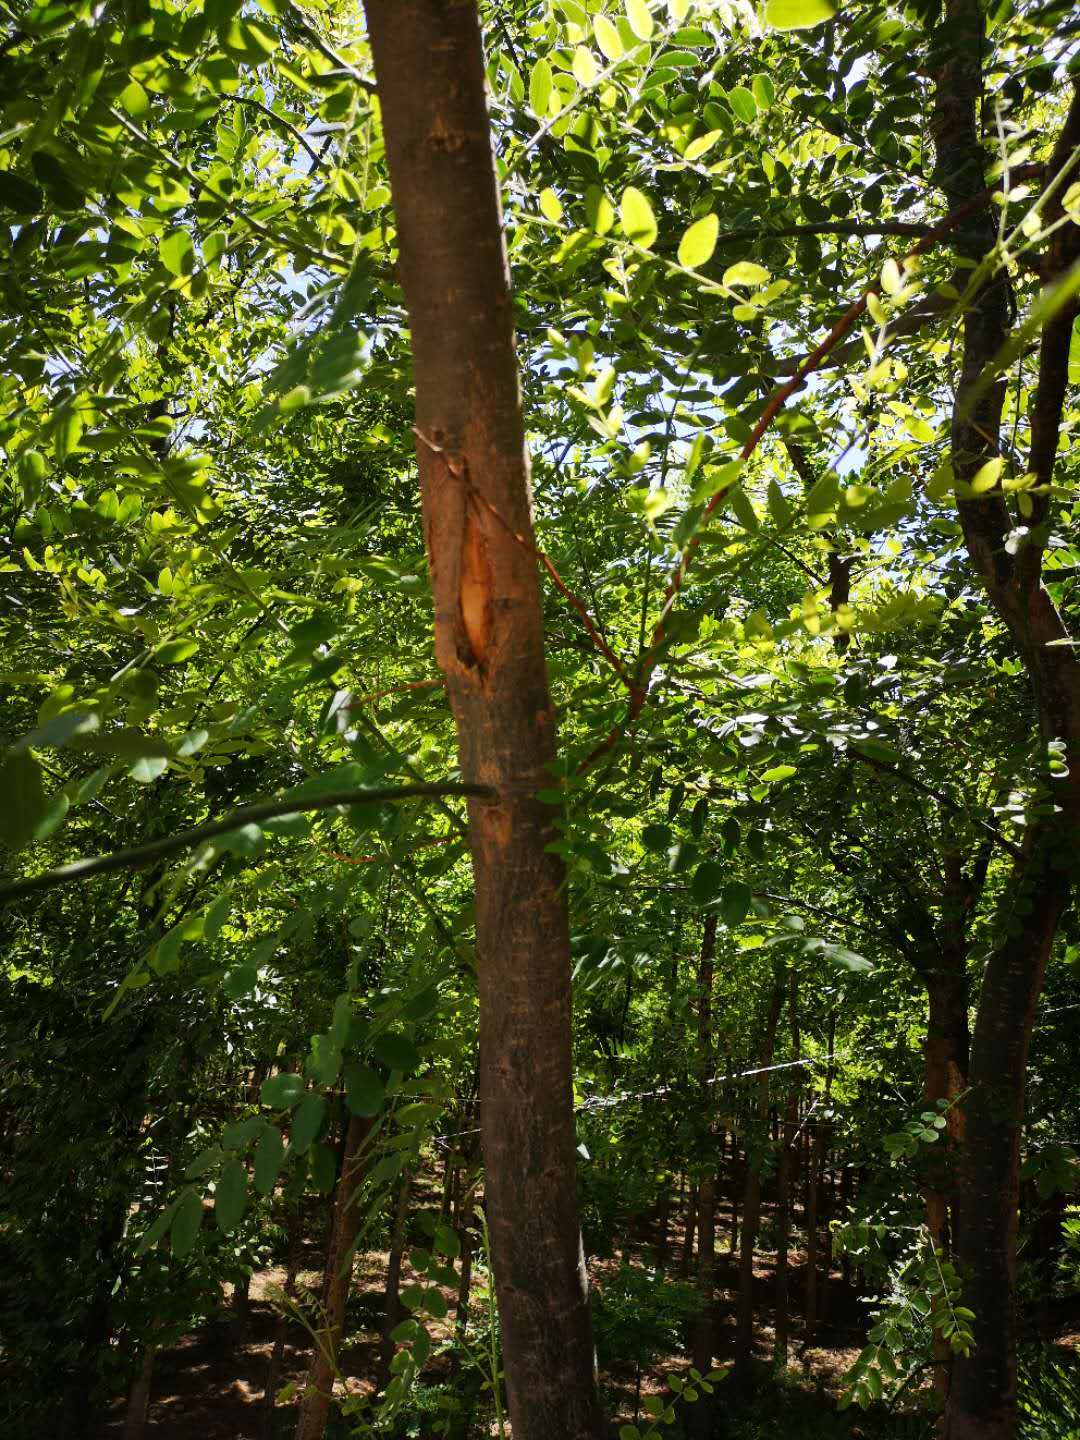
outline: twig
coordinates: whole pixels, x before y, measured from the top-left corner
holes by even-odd
[[[700,545],[702,528],[739,482],[737,477],[720,488],[710,499],[701,514],[696,531],[689,539],[669,580],[661,613],[653,632],[649,649],[637,670],[638,680],[633,690],[627,715],[582,762],[579,771],[584,771],[609,752],[640,714],[648,694],[648,685],[665,639],[664,623],[680,594],[690,567]],[[867,309],[867,298],[874,288],[870,286],[841,316],[822,340],[801,362],[792,378],[773,393],[752,433],[740,452],[739,459],[744,463],[751,458],[776,417],[788,400],[848,333]],[[937,225],[927,232],[903,258],[902,263],[922,255],[988,202],[999,187],[995,185],[986,188],[953,210]],[[1017,167],[1013,178],[1027,177],[1027,172],[1042,174],[1042,165]]]

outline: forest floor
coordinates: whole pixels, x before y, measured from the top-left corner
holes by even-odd
[[[284,1348],[274,1390],[304,1383],[312,1348],[311,1335],[298,1320],[283,1321],[278,1297],[285,1280],[285,1268],[274,1267],[253,1276],[246,1320],[241,1334],[224,1298],[221,1316],[157,1355],[147,1429],[150,1440],[288,1440],[295,1424],[295,1401],[276,1404],[271,1428],[265,1401],[271,1353],[279,1334],[284,1334]],[[857,1413],[838,1430],[836,1406],[843,1376],[865,1343],[866,1307],[835,1268],[829,1279],[828,1317],[813,1346],[804,1346],[799,1313],[805,1256],[796,1250],[790,1254],[791,1362],[774,1398],[791,1420],[784,1423],[784,1437],[882,1434],[878,1428],[862,1430]],[[351,1338],[341,1358],[345,1383],[352,1394],[371,1393],[377,1361],[387,1259],[386,1252],[371,1251],[358,1258],[349,1306]],[[685,1354],[659,1357],[638,1377],[632,1368],[602,1376],[614,1436],[619,1425],[634,1421],[642,1399],[651,1394],[665,1394],[667,1372],[686,1370]],[[734,1348],[739,1259],[724,1246],[716,1256],[715,1346],[719,1364]],[[764,1369],[772,1356],[775,1258],[766,1251],[755,1261],[756,1354]],[[1080,1356],[1080,1315],[1061,1313],[1055,1342],[1062,1354]],[[125,1398],[115,1399],[105,1424],[94,1437],[74,1436],[69,1440],[120,1440],[124,1430]],[[318,1295],[322,1278],[314,1248],[297,1276],[301,1292]],[[600,1261],[589,1267],[600,1290],[618,1262]],[[430,1361],[428,1379],[444,1379],[445,1361]],[[632,1261],[648,1269],[653,1261],[648,1246]],[[401,1284],[411,1282],[406,1260]]]

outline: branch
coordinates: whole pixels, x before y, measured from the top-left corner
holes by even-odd
[[[448,796],[464,796],[491,800],[498,797],[494,787],[462,782],[442,782],[336,791],[313,797],[286,797],[240,807],[219,820],[208,822],[144,844],[78,860],[40,874],[0,884],[0,905],[16,898],[94,875],[143,865],[251,824],[258,824],[288,815],[352,805]]]
[[[322,158],[299,129],[290,121],[256,99],[251,97],[232,97],[235,104],[254,108],[276,124],[281,125],[309,155],[316,169],[324,169],[324,163]]]
[[[653,632],[649,649],[638,666],[627,715],[593,750],[579,766],[579,772],[585,771],[612,750],[626,730],[639,716],[647,699],[650,679],[666,637],[664,623],[681,593],[686,577],[700,544],[703,527],[739,482],[737,478],[716,492],[704,507],[696,530],[687,543],[669,581],[661,613]],[[739,459],[744,463],[749,460],[789,398],[802,388],[807,377],[822,367],[823,362],[851,330],[867,309],[867,296],[875,290],[871,286],[843,313],[820,343],[802,360],[792,378],[773,393],[752,433],[740,452]],[[957,206],[922,237],[904,257],[901,263],[924,254],[988,204],[1000,187],[995,185],[986,187]],[[1012,178],[1029,178],[1029,173],[1043,174],[1043,165],[1015,167]]]
[[[1059,445],[1061,420],[1068,380],[1069,358],[1074,323],[1080,310],[1080,297],[1074,296],[1052,314],[1044,327],[1040,348],[1038,378],[1031,414],[1031,443],[1028,470],[1035,476],[1037,493],[1032,496],[1032,513],[1029,518],[1029,534],[1045,522],[1050,510],[1050,488]],[[1080,77],[1075,80],[1071,106],[1046,172],[1046,185],[1051,186],[1059,173],[1071,162],[1080,143]],[[1066,273],[1080,258],[1080,226],[1068,223],[1053,233],[1043,274],[1048,283]],[[1031,541],[1020,551],[1020,582],[1027,586],[1038,586],[1041,577],[1045,540]],[[1064,216],[1060,194],[1055,192],[1047,203],[1043,219],[1047,228]]]

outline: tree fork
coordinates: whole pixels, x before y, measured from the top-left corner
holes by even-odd
[[[1053,781],[1053,813],[1029,826],[999,914],[1002,938],[985,963],[972,1042],[958,1202],[957,1254],[964,1277],[965,1301],[974,1312],[975,1349],[954,1359],[944,1425],[945,1440],[1013,1440],[1017,1425],[1016,1310],[1015,1290],[1020,1140],[1032,1023],[1049,953],[1071,891],[1080,818],[1080,668],[1073,656],[1070,636],[1040,577],[1045,524],[1037,525],[1014,556],[1006,543],[1014,525],[1003,491],[996,489],[974,499],[958,499],[959,516],[973,569],[1010,633],[1030,680],[1044,741],[1064,741],[1067,778]],[[931,129],[936,151],[935,179],[953,207],[968,202],[985,184],[985,162],[977,116],[982,97],[985,18],[979,0],[947,0],[945,23],[929,60],[935,86]],[[1004,390],[996,376],[983,380],[1009,334],[1011,319],[1007,276],[998,273],[976,292],[964,316],[962,368],[952,415],[952,461],[957,482],[968,482],[984,462],[998,453]],[[1053,475],[1062,398],[1060,350],[1065,337],[1053,321],[1044,329],[1039,380],[1033,408],[1031,468],[1043,479]],[[996,228],[975,209],[956,238],[960,255],[977,265],[996,247]],[[1046,184],[1054,180],[1080,137],[1080,94],[1075,90],[1061,141],[1047,169]],[[1051,268],[1069,255],[1061,240],[1051,248]]]
[[[480,1019],[481,1119],[487,1204],[511,1420],[516,1440],[597,1440],[602,1431],[577,1205],[570,1037],[570,962],[564,866],[546,847],[556,838],[552,812],[536,795],[551,786],[556,732],[546,673],[541,605],[508,273],[485,97],[485,73],[478,14],[473,0],[365,0],[400,247],[398,266],[410,320],[415,375],[417,448],[425,534],[434,597],[436,654],[456,722],[462,775],[498,789],[496,802],[470,805],[469,839],[474,870]]]

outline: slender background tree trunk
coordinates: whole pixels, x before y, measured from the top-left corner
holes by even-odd
[[[352,1275],[352,1255],[359,1229],[361,1214],[358,1195],[362,1184],[362,1148],[372,1124],[371,1120],[353,1116],[346,1131],[342,1170],[335,1192],[323,1291],[318,1343],[313,1353],[297,1420],[294,1440],[323,1440],[329,1413],[340,1345],[344,1335],[346,1306]]]
[[[759,1063],[764,1073],[758,1077],[758,1091],[754,1131],[747,1136],[746,1156],[747,1168],[740,1249],[740,1266],[734,1378],[740,1389],[746,1389],[751,1382],[754,1326],[753,1270],[761,1202],[761,1148],[766,1144],[769,1109],[770,1076],[767,1072],[773,1061],[776,1033],[784,997],[784,978],[781,970],[775,977],[761,1044]],[[752,1147],[759,1147],[758,1157],[753,1156]]]

